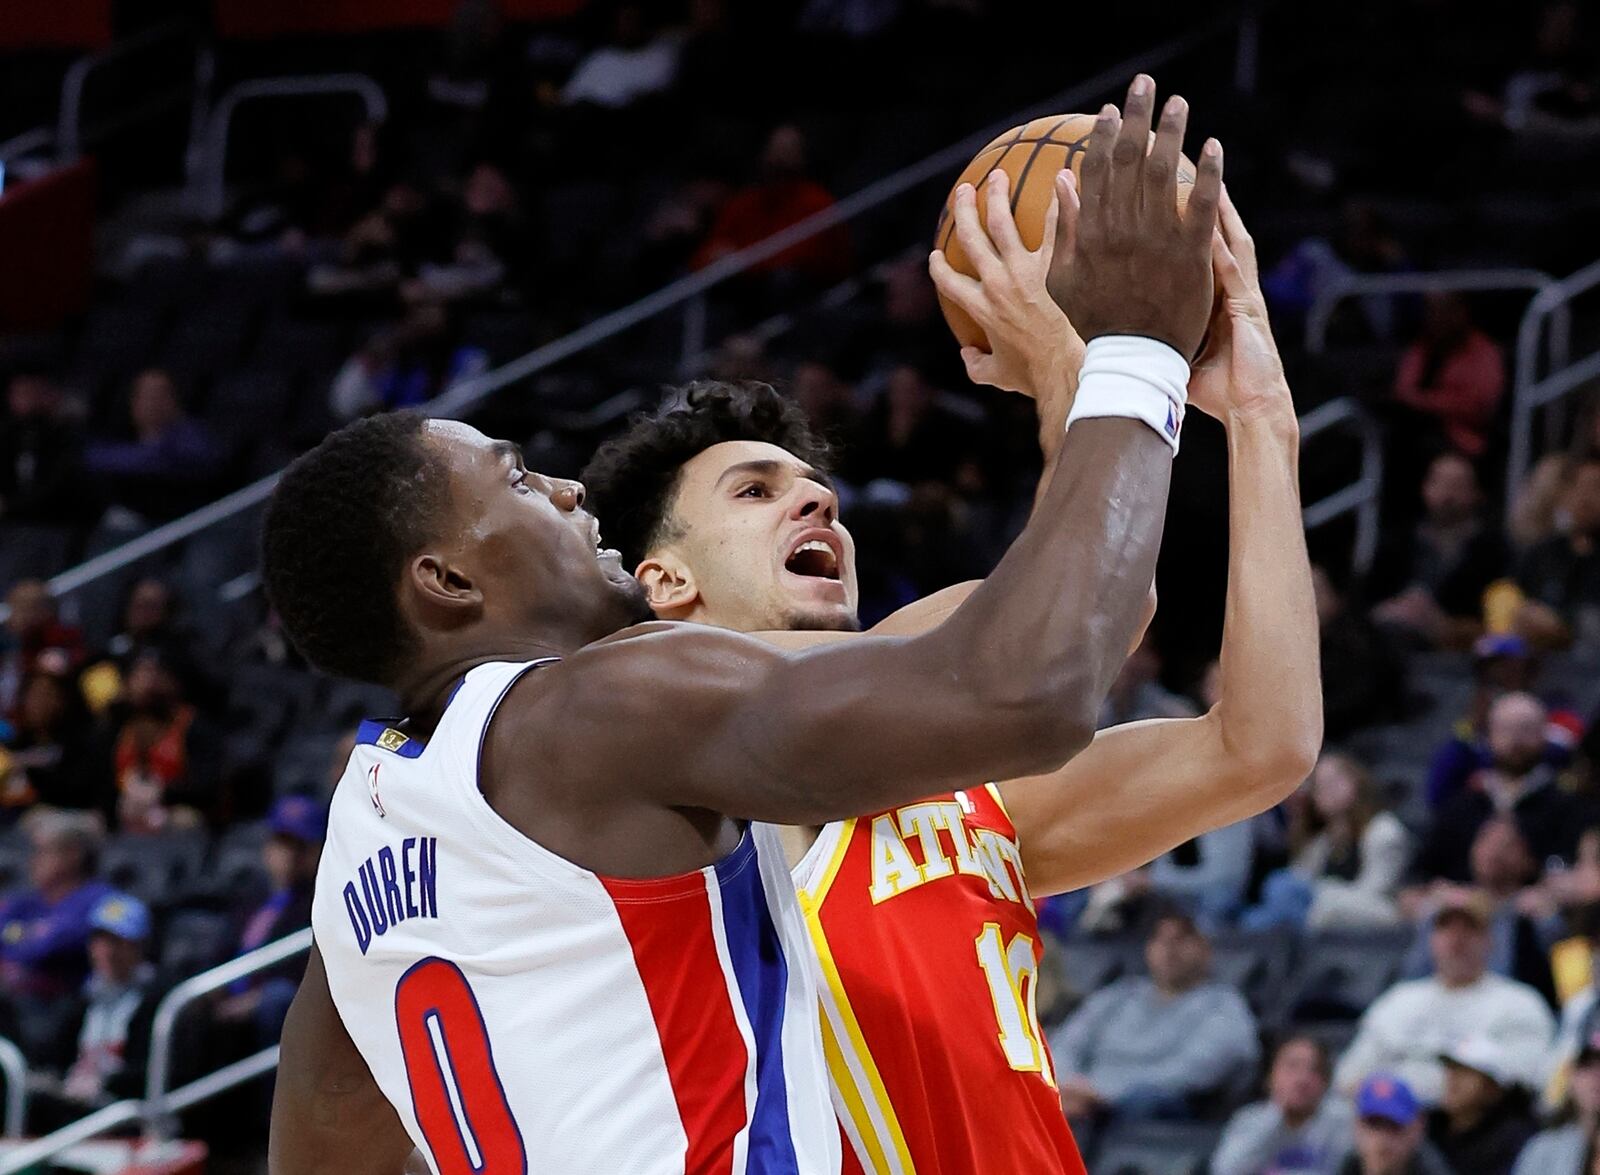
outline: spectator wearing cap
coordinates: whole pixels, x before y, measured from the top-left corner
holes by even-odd
[[[1382,599],[1371,611],[1379,625],[1401,632],[1426,645],[1460,647],[1481,628],[1483,593],[1508,567],[1509,554],[1505,540],[1485,516],[1483,495],[1474,464],[1461,453],[1445,452],[1433,458],[1421,488],[1422,519],[1381,553],[1368,585]]]
[[[273,885],[269,897],[246,918],[236,953],[243,955],[310,925],[314,881],[326,834],[326,810],[319,801],[299,795],[283,797],[274,806],[268,820],[271,836],[263,847],[263,863]],[[303,959],[235,981],[215,1010],[219,1023],[253,1025],[257,1040],[264,1045],[276,1041],[305,965]]]
[[[187,665],[170,650],[153,646],[140,652],[131,664],[122,698],[112,712],[109,755],[114,796],[109,805],[119,830],[125,833],[154,833],[172,827],[197,825],[212,805],[219,772],[219,742],[209,722],[192,701],[187,682]]]
[[[1441,1052],[1440,1060],[1444,1067],[1444,1088],[1441,1102],[1428,1118],[1428,1137],[1456,1171],[1485,1175],[1509,1175],[1519,1154],[1538,1127],[1517,1065],[1503,1045],[1488,1036],[1474,1035]]]
[[[29,863],[29,886],[0,903],[0,988],[9,999],[9,1010],[15,1021],[4,1034],[13,1036],[30,1056],[47,1051],[61,1030],[63,999],[80,987],[88,967],[86,946],[90,931],[90,915],[111,887],[93,878],[100,841],[99,821],[90,814],[40,809],[29,815],[26,825],[32,848]]]
[[[90,916],[88,950],[91,969],[75,1019],[75,1053],[60,1080],[47,1078],[34,1085],[32,1108],[34,1130],[46,1131],[58,1127],[116,1099],[138,1096],[143,1085],[154,1016],[165,987],[145,953],[152,929],[151,913],[139,899],[123,893],[108,893],[97,902]]]
[[[1487,739],[1488,714],[1495,700],[1509,692],[1534,692],[1540,665],[1531,644],[1522,637],[1509,632],[1482,636],[1473,646],[1475,688],[1470,705],[1448,739],[1437,748],[1430,761],[1425,795],[1430,806],[1437,809],[1467,787],[1475,773],[1493,766],[1494,756]],[[1585,729],[1580,714],[1552,703],[1545,733],[1544,762],[1554,770],[1564,769],[1571,760],[1574,745]]]
[[[1266,1100],[1239,1109],[1229,1121],[1211,1159],[1210,1175],[1331,1175],[1352,1144],[1352,1115],[1348,1102],[1329,1095],[1330,1063],[1325,1047],[1313,1037],[1297,1036],[1285,1040],[1275,1052],[1268,1078]]]
[[[1429,978],[1401,981],[1378,998],[1362,1017],[1357,1035],[1335,1068],[1335,1087],[1348,1095],[1356,1092],[1373,1073],[1397,1074],[1428,1105],[1438,1104],[1444,1091],[1444,1070],[1438,1056],[1469,1035],[1484,1034],[1506,1050],[1511,1069],[1531,1085],[1538,1081],[1554,1030],[1554,1019],[1544,999],[1533,988],[1489,971],[1491,910],[1482,895],[1458,890],[1443,894],[1429,934],[1434,973]]]
[[[1489,928],[1492,942],[1488,968],[1496,974],[1515,979],[1536,989],[1552,1007],[1558,1006],[1550,953],[1562,930],[1559,916],[1531,917],[1528,911],[1544,901],[1538,890],[1530,888],[1539,870],[1521,830],[1512,817],[1498,814],[1481,825],[1470,847],[1472,889],[1464,892],[1452,883],[1437,883],[1414,903],[1426,912],[1404,966],[1405,976],[1418,979],[1433,972],[1431,943],[1434,914],[1427,908],[1447,905],[1475,910],[1480,902],[1489,910]]]
[[[1356,1119],[1354,1148],[1338,1168],[1338,1175],[1456,1175],[1425,1139],[1423,1107],[1405,1081],[1389,1074],[1375,1074],[1361,1084],[1355,1098]]]
[[[1545,705],[1531,693],[1515,692],[1496,698],[1488,712],[1488,747],[1493,763],[1473,774],[1467,787],[1444,804],[1410,869],[1417,881],[1445,880],[1465,883],[1471,876],[1470,848],[1481,826],[1497,814],[1510,814],[1519,825],[1534,859],[1541,867],[1553,858],[1572,862],[1581,830],[1592,823],[1588,801],[1560,788],[1555,771],[1546,761],[1550,714]]]
[[[1126,977],[1090,996],[1050,1038],[1064,1104],[1070,1118],[1109,1114],[1131,1117],[1185,1118],[1194,1112],[1195,1104],[1219,1094],[1237,1093],[1247,1088],[1256,1071],[1260,1049],[1255,1019],[1236,989],[1210,979],[1211,944],[1187,915],[1169,910],[1154,918],[1144,947],[1148,976]]]
[[[1576,1055],[1572,1060],[1569,1073],[1564,1073],[1566,1088],[1561,1110],[1552,1126],[1533,1137],[1523,1149],[1513,1170],[1513,1175],[1587,1175],[1586,1162],[1600,1122],[1600,1016],[1591,1009],[1584,1022]]]

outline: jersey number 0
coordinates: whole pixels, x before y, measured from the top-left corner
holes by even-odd
[[[483,1017],[475,996],[457,965],[433,956],[414,964],[396,985],[395,1011],[415,1116],[441,1175],[526,1175],[527,1152],[497,1073]]]

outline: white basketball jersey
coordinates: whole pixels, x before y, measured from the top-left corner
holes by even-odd
[[[804,922],[773,830],[751,824],[736,850],[711,867],[665,879],[625,880],[597,876],[541,847],[505,823],[482,797],[477,776],[483,734],[502,696],[532,664],[485,664],[467,673],[426,745],[381,722],[366,722],[332,802],[329,832],[315,887],[314,930],[338,1013],[385,1095],[438,1175],[758,1175],[839,1171],[839,1131],[829,1096]]]

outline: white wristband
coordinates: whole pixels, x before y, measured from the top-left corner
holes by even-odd
[[[1186,404],[1190,366],[1174,348],[1157,340],[1143,336],[1117,335],[1097,337],[1089,342],[1081,368],[1079,385],[1067,422],[1068,430],[1077,419],[1116,417],[1142,420],[1167,441],[1176,455]]]

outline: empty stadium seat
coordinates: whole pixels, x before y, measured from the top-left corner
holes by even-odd
[[[128,835],[116,837],[107,842],[100,854],[100,874],[118,888],[131,893],[154,906],[168,905],[190,889],[201,876],[209,845],[209,838],[203,830],[184,830],[149,836]]]
[[[1391,930],[1338,931],[1309,935],[1302,941],[1299,962],[1284,989],[1284,998],[1279,1010],[1280,1022],[1355,1020],[1398,979],[1405,954],[1413,941],[1414,932],[1409,926]]]
[[[1095,1145],[1090,1166],[1097,1175],[1199,1175],[1220,1135],[1220,1126],[1204,1123],[1168,1122],[1135,1122],[1109,1127]]]
[[[234,953],[236,935],[232,921],[227,915],[214,911],[186,909],[176,912],[167,920],[162,936],[159,965],[173,975],[190,976],[206,970],[224,961]]]
[[[1090,994],[1142,966],[1142,945],[1136,937],[1121,936],[1108,938],[1092,937],[1075,938],[1052,946],[1065,982],[1071,990],[1074,1002],[1078,1002]]]
[[[1294,934],[1284,929],[1258,933],[1226,932],[1212,936],[1212,978],[1238,989],[1259,1018],[1267,1019],[1282,996],[1283,986],[1290,973],[1296,944]]]

